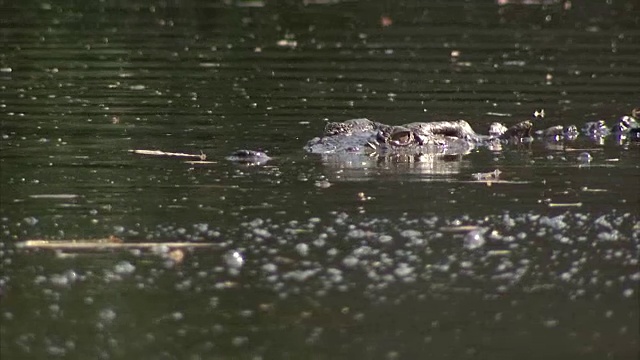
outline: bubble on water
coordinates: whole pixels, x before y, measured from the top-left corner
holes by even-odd
[[[385,244],[390,242],[394,239],[391,236],[387,235],[381,235],[378,237],[378,241],[383,244]]]
[[[271,233],[266,229],[262,229],[256,228],[252,230],[254,234],[255,235],[262,238],[269,238],[271,237]]]
[[[300,256],[307,256],[309,252],[309,247],[307,244],[303,243],[300,243],[295,246],[295,250],[297,251]]]
[[[67,276],[59,274],[54,274],[49,277],[49,280],[53,285],[62,287],[67,286],[71,283],[70,279]]]
[[[57,357],[65,356],[67,352],[65,348],[60,346],[50,345],[45,349],[50,356]]]
[[[349,255],[343,259],[343,264],[347,267],[351,268],[356,266],[357,265],[359,261],[355,256]]]
[[[483,228],[471,231],[466,234],[464,239],[463,246],[467,249],[471,250],[476,249],[482,247],[485,243],[484,232]]]
[[[329,275],[330,281],[332,281],[334,283],[338,283],[342,282],[343,277],[342,275],[342,271],[338,269],[334,268],[331,268],[327,269],[327,274]]]
[[[417,238],[421,236],[423,234],[419,231],[413,230],[404,230],[399,234],[403,237],[408,238]]]
[[[230,251],[224,255],[224,260],[227,266],[232,269],[240,269],[243,265],[245,261],[241,254],[237,251]]]
[[[168,246],[164,245],[159,245],[152,247],[152,249],[151,250],[153,254],[158,255],[164,255],[168,253],[170,249]]]
[[[105,308],[107,309],[102,309],[99,313],[99,318],[104,322],[112,322],[117,316],[116,312],[109,308]]]
[[[379,251],[378,249],[374,250],[372,247],[364,245],[355,249],[352,254],[357,257],[361,257],[378,253]]]
[[[623,290],[623,296],[629,298],[627,297],[632,297],[634,293],[634,289],[630,288]]]
[[[552,218],[546,217],[548,216],[543,216],[539,218],[539,224],[542,226],[546,226],[551,228],[555,230],[561,230],[566,228],[567,226],[566,222],[564,222],[564,215],[560,215]]]
[[[81,279],[81,277],[73,270],[66,270],[62,275],[66,277],[69,281],[70,282],[75,282]]]
[[[319,247],[323,247],[326,243],[325,238],[321,236],[320,236],[315,240],[313,242],[314,246]]]
[[[398,277],[402,278],[410,275],[414,272],[414,268],[410,267],[408,264],[404,263],[400,263],[396,269],[394,270],[394,274]]]
[[[50,307],[49,308],[50,312],[54,313],[58,313],[60,310],[60,305],[56,304],[52,304],[48,306]]]
[[[249,341],[248,337],[244,336],[237,336],[232,339],[232,345],[239,347],[245,345]]]
[[[23,220],[24,223],[30,226],[32,226],[36,225],[39,221],[37,218],[33,217],[25,217]]]
[[[125,275],[133,273],[136,270],[135,266],[130,263],[126,261],[121,261],[114,266],[114,272],[117,274],[121,275]]]
[[[347,237],[355,239],[363,238],[367,236],[367,234],[364,230],[360,229],[352,229],[347,233]]]
[[[274,273],[277,271],[277,267],[275,264],[271,263],[267,263],[262,266],[262,270],[265,272],[270,273]]]
[[[337,255],[339,251],[339,250],[335,248],[332,248],[327,251],[327,255],[330,255],[328,256],[333,257]]]
[[[559,324],[559,320],[555,319],[545,319],[547,320],[543,320],[542,325],[548,328],[553,328],[558,326]]]
[[[461,261],[460,264],[460,268],[463,269],[468,269],[472,267],[473,265],[474,264],[470,261]]]
[[[176,290],[181,291],[185,291],[189,290],[192,286],[192,282],[190,279],[186,279],[176,284],[175,285]]]
[[[209,225],[206,223],[195,223],[197,224],[193,224],[193,226],[194,230],[200,233],[206,233],[208,230]]]
[[[512,218],[511,218],[509,214],[504,214],[502,218],[502,223],[508,228],[514,227],[516,224],[515,220]]]
[[[602,227],[608,229],[613,229],[613,227],[609,221],[607,220],[605,215],[603,215],[599,217],[594,221],[594,224],[599,225],[597,226]]]
[[[331,186],[332,185],[329,181],[325,180],[319,180],[321,181],[317,181],[313,184],[317,187],[322,188],[327,188]]]
[[[583,164],[589,164],[592,160],[593,159],[590,153],[586,152],[581,152],[577,157],[577,161]]]
[[[602,232],[597,235],[597,239],[601,241],[614,241],[618,240],[618,234],[615,230],[611,232]]]
[[[489,238],[490,239],[496,241],[502,240],[503,238],[502,234],[496,230],[494,230],[490,232],[488,236]]]

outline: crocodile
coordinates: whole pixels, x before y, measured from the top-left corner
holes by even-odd
[[[509,127],[499,123],[490,124],[488,135],[477,134],[465,120],[451,121],[415,122],[397,126],[388,125],[362,118],[337,122],[331,122],[326,125],[323,136],[314,138],[306,143],[305,150],[310,153],[326,154],[356,153],[397,154],[416,154],[429,153],[452,154],[465,154],[479,145],[485,145],[493,150],[501,148],[505,143],[528,143],[536,136],[547,142],[574,141],[581,133],[575,125],[561,126],[563,125],[552,126],[534,133],[532,120],[525,120]],[[603,120],[589,122],[581,129],[584,134],[597,141],[612,134],[620,141],[626,139],[633,141],[640,141],[640,124],[637,119],[640,114],[640,109],[636,108],[628,115],[622,116],[613,127],[609,128]]]
[[[462,154],[467,153],[477,145],[508,142],[524,142],[531,138],[532,122],[527,120],[514,125],[508,128],[504,127],[500,128],[496,126],[489,135],[482,135],[475,132],[465,120],[451,121],[415,122],[397,126],[388,125],[362,118],[339,122],[333,122],[326,125],[323,136],[315,138],[309,141],[305,148],[307,152],[323,154],[338,153],[365,153],[373,151],[379,154],[392,152],[405,153],[424,153]]]
[[[451,121],[415,122],[397,126],[389,125],[363,118],[359,118],[338,122],[331,122],[326,125],[322,136],[309,140],[304,147],[307,152],[316,154],[339,155],[332,160],[345,163],[358,162],[358,155],[377,155],[379,159],[409,159],[401,162],[429,162],[430,157],[464,155],[478,146],[485,146],[491,150],[500,150],[503,144],[529,143],[535,136],[550,144],[555,142],[574,141],[581,133],[575,125],[557,125],[533,132],[533,122],[529,120],[523,121],[509,127],[497,122],[491,124],[487,135],[476,133],[465,120]],[[640,108],[635,108],[631,114],[623,116],[610,129],[603,120],[588,122],[582,127],[582,133],[595,140],[601,142],[603,138],[612,134],[620,141],[627,139],[634,142],[640,142],[640,124],[637,119],[640,115]],[[229,161],[251,165],[261,165],[272,159],[264,152],[252,150],[239,150],[226,157]]]

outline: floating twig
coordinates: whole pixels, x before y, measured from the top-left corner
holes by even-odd
[[[152,150],[137,149],[133,150],[129,150],[129,152],[144,155],[160,156],[181,157],[196,158],[202,161],[206,160],[206,156],[204,153],[196,154],[178,153],[159,151],[161,150]]]
[[[549,202],[548,207],[556,208],[554,207],[581,207],[582,205],[581,201],[576,203],[550,203]]]
[[[159,247],[166,247],[172,249],[195,248],[215,248],[220,246],[219,244],[211,243],[175,242],[151,242],[131,243],[115,242],[111,239],[84,239],[80,240],[66,240],[60,241],[38,240],[29,240],[17,243],[16,247],[26,249],[41,249],[64,250],[96,250],[119,249],[151,249]]]
[[[59,199],[57,200],[63,199],[61,200],[70,199],[74,199],[79,197],[79,195],[75,194],[33,194],[28,196],[30,197],[28,198],[37,199]]]
[[[472,176],[475,180],[490,181],[494,180],[498,180],[500,175],[503,172],[498,169],[495,170],[490,172],[482,173],[473,173]]]
[[[481,227],[473,225],[460,225],[462,226],[457,226],[441,227],[439,230],[443,232],[467,232],[475,230],[481,229]]]

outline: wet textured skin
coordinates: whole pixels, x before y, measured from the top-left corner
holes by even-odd
[[[499,148],[503,145],[531,141],[533,134],[533,123],[527,120],[508,127],[498,123],[491,124],[488,135],[477,134],[466,121],[416,122],[398,126],[391,126],[361,118],[327,124],[323,136],[310,140],[305,147],[307,152],[322,154],[359,153],[370,153],[387,154],[391,153],[408,154],[430,153],[453,154],[465,154],[477,146],[487,146],[491,148]],[[640,126],[637,120],[638,109],[634,109],[631,116],[622,116],[611,130],[602,120],[586,123],[582,129],[584,134],[593,138],[601,138],[612,133],[619,138],[626,137],[633,141],[640,141]],[[568,141],[575,140],[579,134],[578,128],[573,125],[565,126],[557,125],[535,133],[546,141]]]
[[[475,132],[465,120],[452,121],[416,122],[398,126],[388,125],[361,118],[338,122],[331,122],[326,125],[323,136],[312,139],[304,146],[307,152],[321,154],[368,154],[409,156],[424,154],[459,155],[467,153],[477,146],[486,146],[492,149],[500,149],[503,144],[514,144],[530,141],[533,135],[533,123],[527,120],[508,127],[500,123],[492,123],[486,136]],[[634,109],[631,116],[624,116],[610,129],[603,120],[588,122],[582,127],[582,133],[597,140],[614,133],[618,139],[627,138],[632,141],[640,141],[640,123],[636,120],[639,113],[639,109]],[[580,133],[575,125],[564,126],[558,125],[535,132],[536,136],[550,142],[575,140]],[[263,164],[272,159],[263,152],[251,150],[238,150],[226,158],[230,161],[247,164]]]
[[[315,138],[308,142],[305,149],[312,153],[361,153],[373,150],[379,153],[433,153],[462,154],[466,153],[478,145],[500,142],[518,142],[531,137],[531,132],[533,125],[530,121],[524,121],[503,130],[502,132],[489,135],[481,135],[476,133],[466,121],[415,122],[399,126],[392,126],[371,121],[367,119],[354,119],[343,122],[327,124],[323,137]]]

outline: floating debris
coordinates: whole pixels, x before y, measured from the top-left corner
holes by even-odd
[[[327,188],[331,186],[332,185],[329,181],[325,180],[319,180],[321,181],[317,181],[313,184],[317,187],[322,188]]]
[[[563,207],[581,207],[582,205],[581,201],[576,203],[550,203],[549,202],[548,207],[554,208]]]
[[[187,157],[200,159],[202,161],[206,160],[206,156],[204,153],[196,154],[177,153],[171,152],[166,152],[158,150],[152,150],[137,149],[133,150],[129,150],[129,152],[142,155],[160,156],[181,157]]]
[[[443,232],[467,232],[477,230],[481,228],[479,226],[471,225],[464,225],[462,226],[441,227],[439,230]]]
[[[391,17],[383,15],[383,16],[380,17],[380,25],[383,27],[387,27],[392,25],[393,23],[393,21]]]
[[[168,258],[174,262],[176,264],[182,263],[184,260],[185,256],[184,251],[183,251],[180,249],[176,249],[171,251],[168,253]]]
[[[87,239],[85,240],[68,240],[60,241],[38,240],[29,240],[17,243],[15,247],[26,249],[42,249],[65,250],[95,250],[118,249],[152,249],[160,246],[168,248],[211,248],[220,247],[220,244],[208,243],[176,242],[152,242],[130,243],[125,243],[115,242],[110,239]]]
[[[588,152],[581,152],[577,157],[577,159],[580,163],[587,164],[591,162],[593,158]]]
[[[36,199],[74,199],[79,197],[81,195],[73,194],[32,194],[34,195],[29,195],[29,198]]]
[[[472,174],[472,177],[476,180],[486,181],[497,180],[499,179],[499,176],[502,172],[498,169],[495,170],[491,172],[481,173],[476,173]]]

